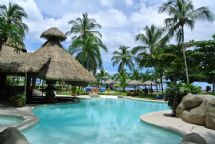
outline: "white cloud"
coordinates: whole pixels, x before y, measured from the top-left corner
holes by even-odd
[[[120,11],[115,9],[109,9],[105,11],[98,11],[100,12],[90,14],[90,16],[95,18],[97,21],[97,22],[101,24],[103,28],[117,28],[127,25],[128,21],[127,17]]]
[[[133,5],[133,0],[125,0],[126,5],[130,6]]]
[[[112,7],[114,3],[114,1],[112,0],[100,0],[100,1],[103,6]]]
[[[137,11],[133,13],[132,13],[130,18],[132,23],[135,25],[140,27],[144,27],[145,25],[149,25],[154,24],[158,26],[163,26],[163,23],[164,19],[168,16],[164,14],[159,14],[158,11],[158,5],[148,7],[143,3],[142,3],[139,11]]]

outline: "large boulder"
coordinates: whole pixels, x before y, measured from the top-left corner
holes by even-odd
[[[176,110],[176,117],[181,118],[182,118],[183,121],[194,124],[205,126],[208,128],[214,129],[215,131],[215,96],[207,95],[197,95],[189,94],[185,96],[184,96],[181,102],[178,106]]]
[[[182,113],[184,110],[184,108],[183,101],[185,97],[183,97],[182,100],[178,106],[177,105],[176,112],[176,117],[178,118],[182,118]]]
[[[203,101],[203,97],[198,95],[189,94],[185,96],[183,100],[183,106],[185,110],[190,110],[194,108],[199,106]]]
[[[204,126],[206,122],[206,105],[207,101],[205,99],[201,104],[200,106],[194,108],[189,111],[186,111],[186,110],[182,112],[182,119],[186,122],[190,123]]]
[[[176,116],[177,118],[181,118],[182,117],[182,113],[184,110],[183,102],[181,102],[176,109]]]
[[[25,136],[20,133],[18,129],[13,127],[10,127],[6,129],[2,132],[0,132],[0,144],[29,144],[29,143],[25,137]]]
[[[208,102],[206,106],[206,127],[213,129],[215,129],[215,98],[208,100]]]
[[[204,138],[202,138],[199,134],[195,133],[191,133],[191,134],[186,135],[183,139],[181,143],[182,144],[207,144],[207,143]]]

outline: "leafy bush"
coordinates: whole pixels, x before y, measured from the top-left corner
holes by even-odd
[[[201,88],[199,87],[193,86],[192,84],[178,83],[170,83],[167,88],[165,94],[165,100],[168,101],[168,104],[172,110],[173,114],[174,117],[176,113],[176,109],[178,105],[179,105],[182,100],[182,98],[188,94],[189,93],[197,94],[201,92]]]
[[[19,94],[12,96],[10,100],[12,104],[13,105],[17,107],[21,107],[25,105],[26,101],[26,95],[25,97],[24,93],[19,93]]]

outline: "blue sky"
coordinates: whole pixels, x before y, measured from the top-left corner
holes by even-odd
[[[168,16],[165,14],[158,14],[157,10],[160,5],[167,0],[10,0],[12,2],[17,3],[24,8],[28,15],[28,19],[23,20],[29,27],[29,31],[26,36],[25,41],[26,47],[28,51],[32,52],[39,48],[43,44],[44,40],[40,38],[41,33],[47,29],[54,26],[60,28],[63,32],[67,32],[69,30],[68,21],[73,20],[81,16],[81,13],[88,12],[89,16],[96,19],[98,23],[102,25],[101,31],[103,35],[102,39],[108,49],[108,53],[102,52],[103,64],[104,68],[110,73],[113,73],[117,71],[117,67],[113,67],[111,62],[111,58],[114,50],[118,49],[120,45],[125,45],[131,47],[131,48],[135,46],[140,45],[140,43],[135,41],[135,35],[141,32],[145,25],[149,25],[154,24],[161,27],[163,26],[163,19]],[[193,31],[185,28],[185,41],[194,40],[192,39],[199,40],[210,39],[211,35],[215,33],[215,23],[203,22],[197,22]],[[197,8],[201,6],[208,6],[213,12],[215,14],[215,0],[193,0],[194,6]],[[67,48],[71,42],[71,38],[70,37],[63,43],[65,48]],[[7,4],[9,0],[5,0],[1,0],[0,4]]]

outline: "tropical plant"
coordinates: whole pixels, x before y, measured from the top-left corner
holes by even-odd
[[[213,93],[215,90],[215,67],[214,63],[215,59],[214,54],[215,56],[215,37],[213,40],[197,41],[192,41],[191,44],[192,47],[195,47],[194,51],[192,56],[196,63],[196,67],[198,68],[198,75],[201,74],[200,76],[201,76],[200,78],[198,77],[200,80],[205,81],[209,83],[212,83],[213,87]]]
[[[69,51],[71,55],[75,55],[76,59],[88,70],[92,72],[95,76],[97,69],[102,67],[102,61],[100,49],[105,50],[103,51],[107,52],[107,48],[106,47],[102,42],[102,41],[93,35],[91,34],[87,34],[85,38],[82,38],[74,39],[72,43],[69,47]]]
[[[122,86],[123,92],[125,92],[125,88],[127,84],[128,75],[124,69],[120,71],[117,75],[117,79],[120,83],[121,88]]]
[[[133,69],[134,65],[132,58],[132,55],[130,49],[129,51],[129,47],[125,46],[120,46],[119,51],[115,50],[117,51],[114,51],[113,56],[111,60],[113,62],[113,66],[118,65],[118,72],[122,71],[127,67],[131,70]]]
[[[204,20],[213,21],[213,16],[210,10],[206,7],[201,7],[197,9],[194,9],[194,6],[191,0],[168,0],[167,2],[163,3],[161,7],[159,7],[159,12],[162,13],[166,12],[167,13],[171,16],[170,17],[165,19],[165,24],[169,31],[168,33],[169,37],[173,37],[175,35],[178,43],[182,49],[184,62],[186,76],[186,80],[188,84],[189,82],[189,78],[187,62],[186,54],[184,44],[184,27],[187,26],[191,28],[191,31],[194,27],[194,23],[195,25],[196,20]]]
[[[132,53],[137,56],[136,57],[137,63],[139,63],[140,66],[149,67],[153,67],[154,69],[154,81],[157,82],[158,78],[161,74],[157,73],[160,72],[162,72],[161,69],[158,69],[159,63],[160,62],[159,55],[162,47],[164,47],[164,46],[168,40],[168,36],[164,36],[165,32],[164,29],[156,27],[157,26],[152,25],[149,27],[150,26],[145,26],[144,31],[145,29],[145,33],[138,34],[136,37],[136,40],[141,42],[145,45],[143,46],[138,46],[134,48],[133,47]]]
[[[192,84],[178,83],[170,83],[167,88],[165,93],[165,97],[166,99],[164,100],[168,101],[168,105],[171,107],[173,116],[177,115],[176,114],[176,111],[177,107],[180,103],[181,102],[183,97],[187,95],[189,93],[197,94],[201,92],[201,91],[200,87],[193,86]]]
[[[24,93],[21,93],[17,94],[11,97],[10,100],[14,106],[19,107],[21,107],[25,105],[26,101],[26,95],[25,97]]]
[[[26,32],[28,31],[28,28],[26,24],[22,22],[23,18],[27,18],[27,14],[25,13],[24,9],[17,4],[12,4],[10,1],[8,6],[4,5],[0,5],[0,51],[2,50],[2,46],[7,43],[8,43],[8,45],[12,46],[18,49],[23,48],[24,46],[23,40]]]
[[[67,23],[70,25],[71,25],[71,27],[70,31],[67,32],[68,35],[73,34],[75,34],[72,39],[82,38],[86,38],[87,36],[87,35],[91,34],[99,38],[103,37],[102,36],[102,34],[98,31],[95,29],[99,28],[100,30],[101,26],[101,25],[97,23],[95,19],[91,18],[89,18],[87,13],[83,13],[82,16],[82,18],[77,18],[76,20],[72,20]]]

